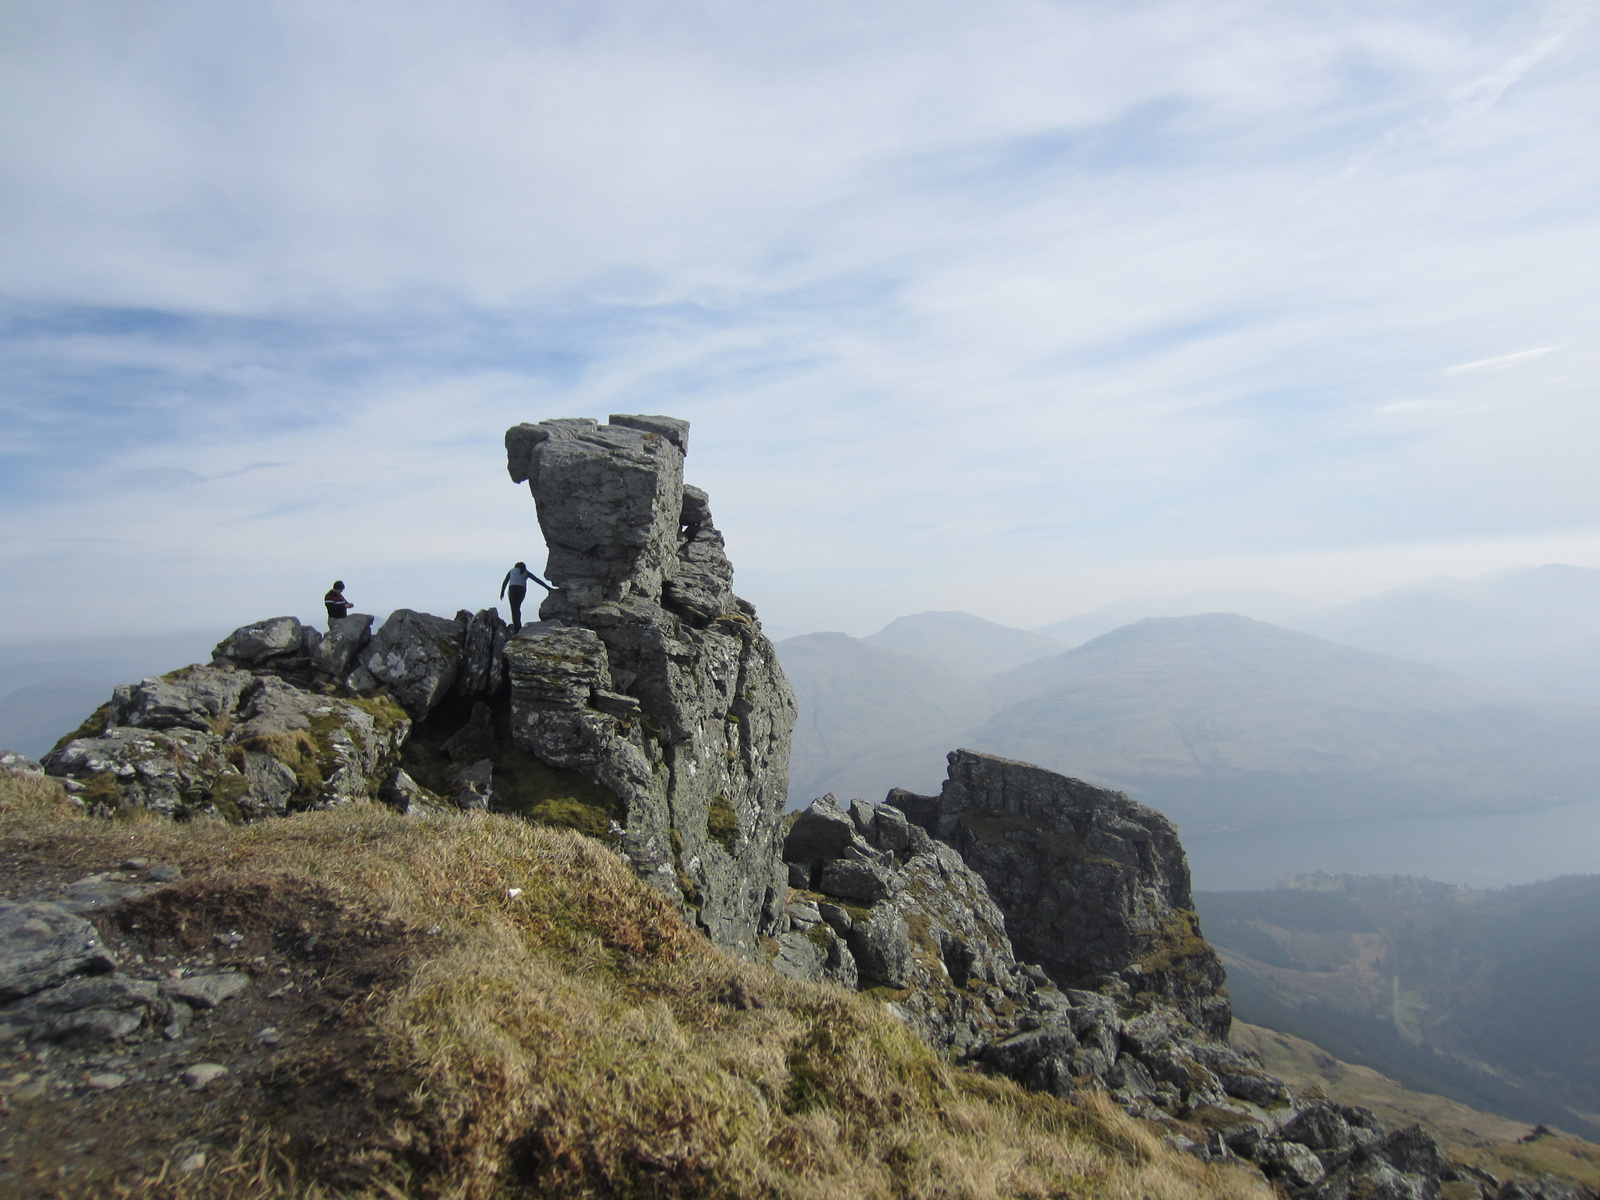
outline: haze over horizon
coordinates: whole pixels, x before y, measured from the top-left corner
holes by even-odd
[[[542,557],[532,501],[504,477],[499,438],[509,423],[559,416],[665,411],[693,421],[688,477],[709,491],[745,594],[777,637],[829,628],[864,635],[911,611],[957,609],[1028,629],[1141,593],[1264,587],[1339,602],[1424,578],[1560,562],[1600,568],[1595,254],[1600,228],[1594,2],[1276,6],[1253,0],[1202,10],[1182,3],[800,6],[473,3],[452,6],[15,3],[0,14],[0,379],[0,598],[8,639],[224,627],[283,611],[310,615],[336,575],[362,612],[486,606],[511,560]]]

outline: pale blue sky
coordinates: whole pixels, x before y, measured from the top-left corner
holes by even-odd
[[[228,626],[282,611],[308,615],[335,574],[365,611],[488,605],[507,562],[541,555],[531,501],[503,475],[500,434],[516,420],[665,411],[694,421],[688,477],[709,489],[747,594],[779,635],[829,627],[862,634],[905,612],[960,607],[1009,624],[1039,625],[1138,591],[1262,585],[1337,600],[1423,577],[1561,560],[1599,567],[1600,22],[1593,3],[745,3],[98,3],[16,0],[0,9],[0,596],[7,641],[72,632]]]

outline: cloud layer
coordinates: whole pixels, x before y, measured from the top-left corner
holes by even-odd
[[[1600,562],[1594,274],[1600,235],[1594,5],[1000,2],[991,5],[794,3],[217,5],[17,3],[0,15],[0,330],[4,353],[3,596],[15,634],[239,622],[275,610],[307,612],[335,573],[363,608],[489,604],[506,561],[538,557],[531,503],[500,474],[499,433],[513,420],[668,411],[695,421],[689,476],[709,489],[748,593],[781,631],[872,628],[902,611],[959,606],[1020,624],[1053,620],[1142,587],[1247,584],[1357,591],[1441,569],[1477,570],[1554,557]]]

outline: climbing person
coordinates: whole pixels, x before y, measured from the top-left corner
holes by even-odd
[[[526,593],[526,588],[529,581],[537,583],[548,591],[554,591],[553,587],[529,571],[524,562],[519,561],[508,572],[502,582],[500,597],[509,599],[512,617],[511,630],[514,635],[521,630],[521,606]]]
[[[343,590],[345,586],[344,582],[336,580],[330,590],[326,593],[324,599],[329,623],[340,619],[347,615],[353,604],[344,597]]]

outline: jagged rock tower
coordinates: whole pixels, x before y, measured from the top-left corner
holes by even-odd
[[[622,813],[620,845],[649,884],[674,899],[716,944],[755,954],[758,934],[781,914],[787,878],[779,853],[795,700],[752,606],[731,593],[732,569],[703,491],[682,483],[689,422],[667,417],[612,415],[605,426],[584,418],[515,425],[505,436],[511,481],[528,483],[549,552],[545,576],[556,588],[540,606],[540,619],[506,644],[515,745],[553,767],[578,772],[616,796]]]

